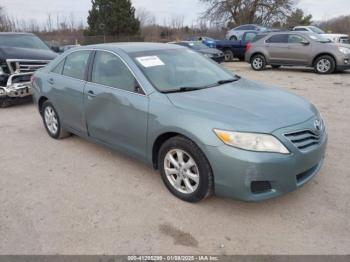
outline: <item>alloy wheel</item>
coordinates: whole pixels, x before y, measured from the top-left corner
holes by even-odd
[[[329,71],[331,67],[331,62],[327,59],[323,59],[319,60],[316,66],[318,71],[322,73],[325,73]]]
[[[252,63],[254,68],[258,70],[262,68],[263,66],[263,62],[262,58],[258,57],[256,57],[253,61]]]
[[[44,115],[45,123],[50,133],[54,135],[57,134],[58,130],[58,120],[56,114],[54,110],[51,106],[46,106],[45,110],[44,111]]]
[[[189,154],[183,150],[179,149],[171,149],[166,155],[164,159],[164,168],[166,176],[173,188],[182,193],[186,194],[190,194],[194,192],[198,188],[199,184],[199,170],[197,165],[193,158]]]

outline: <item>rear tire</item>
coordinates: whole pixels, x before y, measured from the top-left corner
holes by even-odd
[[[235,36],[231,36],[230,39],[232,41],[237,41],[237,37]]]
[[[11,106],[11,102],[7,99],[6,98],[4,99],[0,99],[0,108],[5,108]]]
[[[70,133],[64,130],[61,125],[60,119],[56,110],[53,105],[49,101],[45,101],[42,107],[42,116],[44,125],[46,130],[50,137],[54,138],[55,139],[61,139],[65,137],[70,136]]]
[[[255,55],[251,58],[251,66],[253,70],[257,71],[261,71],[265,69],[266,67],[266,59],[263,55],[259,54]]]
[[[206,198],[212,194],[213,190],[213,174],[209,163],[205,156],[198,146],[190,140],[181,136],[177,136],[169,139],[161,146],[158,156],[158,165],[163,182],[172,194],[182,200],[189,202],[198,202]]]
[[[321,74],[331,74],[335,72],[336,68],[336,63],[334,58],[328,55],[322,55],[315,60],[314,65],[314,69],[316,73]]]
[[[234,57],[234,55],[232,51],[228,49],[226,50],[224,50],[225,63],[226,62],[232,62]]]

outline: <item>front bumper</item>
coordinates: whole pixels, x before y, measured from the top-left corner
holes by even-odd
[[[223,54],[222,56],[216,57],[212,57],[211,59],[218,63],[220,63],[224,62],[225,58],[225,57]]]
[[[0,86],[0,98],[21,98],[29,96],[32,94],[31,87],[30,78],[32,74],[33,73],[22,73],[20,74],[14,74],[9,76],[6,86]]]
[[[345,70],[350,69],[350,55],[342,55],[344,56],[340,56],[337,60],[337,70]]]
[[[291,153],[287,155],[272,153],[251,152],[224,145],[217,147],[206,147],[206,154],[213,170],[215,181],[215,193],[220,196],[234,198],[246,201],[260,201],[280,196],[297,189],[312,179],[318,172],[322,166],[327,144],[327,135],[326,130],[323,134],[319,143],[308,150],[303,152],[296,148],[289,142],[280,137],[280,135],[289,132],[285,128],[274,133],[287,146]],[[254,186],[258,185],[266,186],[266,182],[269,186],[259,192],[254,191]]]

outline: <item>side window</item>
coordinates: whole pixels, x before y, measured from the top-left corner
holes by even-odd
[[[247,25],[246,30],[258,30],[258,27],[251,25],[252,26],[248,26]]]
[[[255,38],[257,34],[256,33],[248,32],[250,33],[246,33],[245,37],[245,41],[251,41]]]
[[[288,43],[303,43],[301,42],[306,41],[304,38],[298,35],[289,35],[288,39]]]
[[[238,26],[240,27],[235,27],[237,28],[233,29],[237,31],[244,30],[243,27],[244,26]]]
[[[298,28],[294,29],[294,31],[309,31],[307,29],[303,28]]]
[[[58,74],[62,74],[64,64],[66,59],[64,59],[57,65],[56,66],[52,71],[54,73]]]
[[[63,71],[63,75],[78,79],[84,80],[85,73],[86,67],[87,66],[90,53],[90,51],[84,51],[78,51],[74,52],[66,57],[66,61],[64,65]]]
[[[142,93],[142,91],[133,75],[127,67],[120,58],[113,54],[108,52],[101,51],[97,51],[94,61],[92,73],[92,82],[132,92]]]
[[[270,37],[270,38],[266,40],[266,43],[288,43],[288,35],[284,34],[277,34]]]
[[[241,26],[239,30],[254,30],[254,27],[246,25],[247,26]]]

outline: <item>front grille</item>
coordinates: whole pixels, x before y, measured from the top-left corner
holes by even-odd
[[[17,73],[32,73],[41,68],[45,67],[49,62],[48,60],[23,60],[17,59],[19,60],[13,59],[8,59],[6,61],[10,70],[12,74]]]
[[[322,133],[318,134],[310,130],[302,130],[304,131],[299,131],[285,134],[285,138],[286,136],[297,148],[301,150],[305,150],[315,145],[319,144],[321,137]]]

